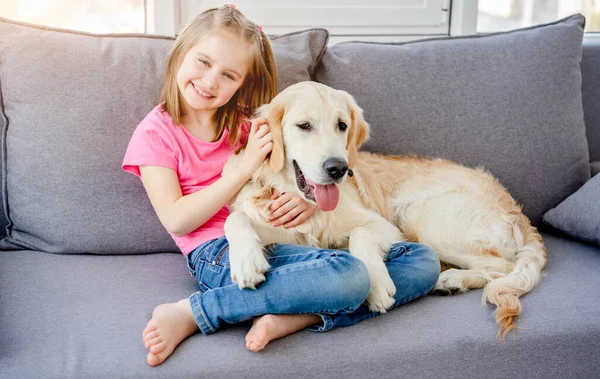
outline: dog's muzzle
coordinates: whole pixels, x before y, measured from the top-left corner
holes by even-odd
[[[334,180],[338,180],[344,176],[348,170],[348,164],[346,160],[338,158],[328,158],[323,164],[323,168],[329,177]]]

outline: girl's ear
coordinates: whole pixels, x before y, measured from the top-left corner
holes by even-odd
[[[283,167],[285,162],[285,152],[283,142],[282,127],[282,121],[285,110],[285,108],[283,101],[275,102],[274,101],[269,104],[262,106],[258,113],[267,118],[273,138],[273,147],[269,159],[270,167],[276,172],[280,171]]]
[[[363,111],[356,103],[352,96],[346,93],[346,101],[351,117],[351,124],[349,128],[348,140],[346,148],[348,152],[348,160],[349,168],[353,168],[357,161],[357,154],[360,147],[369,137],[369,126],[363,116]]]

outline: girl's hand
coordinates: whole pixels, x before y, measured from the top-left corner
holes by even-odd
[[[263,117],[252,120],[251,126],[246,147],[244,151],[244,155],[240,165],[238,168],[242,176],[250,179],[254,173],[264,161],[271,150],[273,146],[273,139],[267,119]]]
[[[314,213],[316,206],[308,203],[297,194],[285,193],[280,194],[275,192],[270,199],[275,200],[270,207],[271,214],[267,220],[275,227],[283,225],[286,228],[290,228],[299,225],[307,219]]]

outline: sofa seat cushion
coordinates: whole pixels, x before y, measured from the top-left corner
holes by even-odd
[[[195,291],[195,283],[188,273],[184,258],[179,254],[119,255],[58,255],[29,251],[0,251],[0,342],[0,367],[4,378],[68,377],[79,378],[319,378],[332,377],[355,378],[453,378],[480,377],[485,373],[485,378],[593,378],[600,372],[600,362],[597,358],[600,341],[600,274],[600,248],[544,234],[549,256],[549,265],[540,285],[522,299],[524,312],[517,324],[523,328],[511,334],[503,344],[496,340],[497,327],[492,318],[492,309],[481,306],[481,290],[451,297],[426,296],[383,315],[356,325],[323,333],[303,331],[272,343],[261,353],[253,353],[245,349],[244,337],[249,325],[232,326],[209,336],[197,334],[184,341],[164,364],[152,369],[145,362],[146,351],[142,342],[142,331],[156,304],[180,300]]]

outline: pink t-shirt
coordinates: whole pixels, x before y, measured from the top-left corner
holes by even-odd
[[[187,195],[207,187],[221,177],[223,166],[231,155],[239,146],[231,146],[227,143],[228,129],[217,142],[206,142],[194,136],[181,125],[176,125],[170,115],[159,105],[152,110],[138,126],[133,134],[124,157],[122,168],[126,171],[140,176],[139,166],[158,166],[170,168],[176,172],[183,195]],[[229,212],[225,205],[210,219],[194,231],[184,236],[170,235],[185,256],[204,242],[224,235],[224,224]],[[243,137],[245,138],[249,129],[249,125],[243,124]]]

